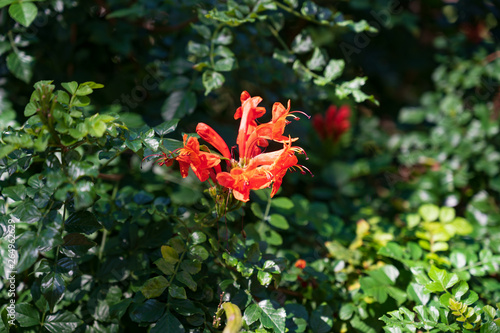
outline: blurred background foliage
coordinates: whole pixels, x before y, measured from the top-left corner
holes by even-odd
[[[321,1],[282,0],[202,1],[20,1],[0,0],[0,178],[3,236],[10,216],[20,219],[17,230],[20,259],[18,297],[19,331],[124,331],[128,329],[177,332],[196,330],[211,333],[229,324],[220,309],[223,301],[240,307],[246,331],[303,332],[397,332],[421,330],[498,332],[500,229],[500,52],[499,1],[383,1],[379,0]],[[263,107],[290,99],[293,110],[301,110],[319,120],[294,122],[288,130],[308,153],[308,160],[301,161],[315,176],[287,173],[279,197],[269,201],[266,190],[252,194],[252,202],[215,223],[207,221],[211,204],[197,179],[181,180],[176,170],[141,164],[143,156],[177,148],[182,132],[192,133],[198,121],[211,124],[227,142],[235,142],[236,124],[233,117],[242,90],[264,97]],[[67,148],[61,150],[53,136],[29,107],[35,81],[54,80],[34,87],[58,97],[59,109],[56,131]],[[64,84],[65,93],[57,92],[62,83],[70,81],[103,83],[104,88],[96,91]],[[90,95],[92,101],[76,97],[77,103],[65,102],[64,97]],[[9,331],[3,307],[0,332]],[[5,241],[0,250],[8,253]]]

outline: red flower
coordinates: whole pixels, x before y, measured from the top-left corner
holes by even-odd
[[[195,174],[202,182],[207,180],[210,175],[210,169],[219,165],[220,163],[220,157],[214,154],[208,152],[200,151],[200,146],[197,138],[193,137],[187,138],[187,133],[184,136],[184,147],[179,149],[179,155],[175,158],[179,163],[182,177],[187,177],[190,165]]]
[[[322,140],[329,139],[333,141],[333,142],[337,142],[340,138],[350,127],[350,107],[346,105],[341,106],[338,110],[336,106],[331,105],[327,110],[324,116],[320,114],[313,116],[313,125]]]
[[[292,139],[283,135],[285,127],[289,122],[286,118],[300,119],[292,114],[300,111],[290,111],[290,100],[286,109],[281,103],[274,103],[272,113],[272,118],[270,122],[259,125],[256,120],[265,114],[266,109],[257,105],[262,101],[261,97],[251,97],[245,90],[240,97],[242,105],[235,111],[234,119],[241,119],[237,137],[238,153],[238,161],[232,156],[227,145],[217,132],[204,123],[198,123],[196,130],[197,134],[216,149],[221,155],[212,152],[206,147],[200,147],[198,140],[193,137],[184,136],[184,146],[173,153],[178,155],[172,158],[179,161],[182,176],[187,177],[189,166],[200,180],[204,181],[210,178],[218,185],[230,189],[237,200],[245,202],[249,200],[250,190],[257,190],[272,186],[271,198],[276,194],[288,169],[296,167],[303,173],[306,168],[297,164],[298,160],[294,153],[304,153],[303,149],[292,145],[297,138]],[[263,153],[262,148],[268,146],[268,141],[283,143],[283,148],[273,152]],[[227,171],[223,172],[220,164],[221,159],[226,159]],[[166,156],[160,159],[162,164],[167,164],[166,160],[171,161]]]
[[[306,266],[306,261],[302,259],[298,259],[295,263],[295,267],[302,269],[304,269]]]

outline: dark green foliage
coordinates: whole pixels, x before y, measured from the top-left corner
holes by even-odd
[[[259,332],[500,332],[500,168],[499,109],[498,10],[488,2],[420,2],[388,4],[381,1],[157,1],[141,0],[128,4],[118,1],[0,1],[0,273],[0,332]],[[156,166],[182,145],[182,134],[192,133],[198,121],[207,122],[232,143],[237,129],[233,117],[242,90],[284,103],[290,98],[292,110],[302,110],[311,115],[323,113],[330,104],[350,107],[348,131],[337,141],[325,139],[305,119],[286,130],[309,155],[298,162],[312,170],[314,177],[288,172],[280,191],[272,200],[268,189],[254,191],[248,204],[216,208],[206,186],[191,175],[182,180],[176,167]],[[8,279],[15,269],[15,284]]]

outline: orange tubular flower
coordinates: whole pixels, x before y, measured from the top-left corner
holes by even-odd
[[[193,137],[187,138],[186,133],[183,138],[184,142],[184,147],[179,149],[179,155],[175,159],[179,162],[181,174],[183,178],[187,177],[190,165],[197,178],[203,182],[209,178],[210,174],[210,169],[220,164],[220,157],[214,154],[200,151],[200,146],[197,138]]]
[[[204,123],[199,123],[196,128],[197,134],[216,149],[222,156],[210,152],[205,146],[202,152],[198,141],[194,136],[187,139],[187,135],[184,136],[184,146],[176,151],[178,155],[173,158],[179,161],[182,176],[187,177],[189,166],[200,180],[204,181],[210,178],[219,185],[232,191],[234,198],[245,203],[249,198],[250,190],[257,190],[272,186],[271,197],[275,195],[282,184],[282,180],[288,169],[298,168],[303,173],[306,168],[297,164],[298,160],[294,153],[304,154],[304,149],[291,144],[299,138],[291,138],[283,135],[286,126],[289,122],[286,117],[300,119],[292,114],[300,111],[290,111],[290,100],[286,108],[280,103],[274,103],[272,111],[272,119],[268,123],[258,124],[256,120],[265,114],[266,109],[257,105],[262,101],[261,97],[251,97],[249,93],[244,91],[240,98],[242,105],[235,111],[234,119],[241,119],[237,137],[238,153],[238,161],[232,156],[227,145],[217,132]],[[263,153],[261,147],[268,147],[268,141],[275,141],[283,144],[283,148],[273,152]],[[221,159],[227,159],[227,171],[222,171],[220,163]]]

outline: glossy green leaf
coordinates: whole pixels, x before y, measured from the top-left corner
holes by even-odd
[[[16,319],[21,327],[29,327],[40,324],[40,313],[34,307],[27,303],[19,303],[15,305]]]
[[[55,314],[50,314],[45,317],[44,323],[43,327],[52,333],[69,333],[74,332],[77,327],[82,324],[82,320],[78,319],[74,314],[67,311],[63,311]]]
[[[102,225],[98,221],[94,214],[88,211],[79,211],[74,213],[65,221],[64,225],[67,232],[74,233],[84,233],[89,235],[102,228]]]
[[[263,326],[267,328],[271,329],[275,332],[285,333],[285,328],[286,312],[284,308],[280,308],[278,305],[274,304],[269,300],[263,300],[258,303],[258,305],[261,311],[261,315],[260,320]]]

